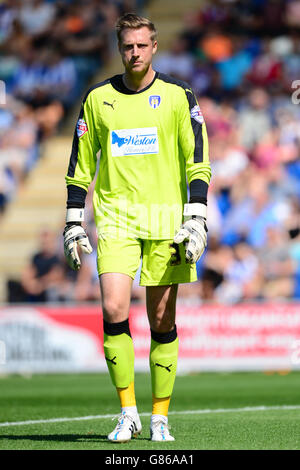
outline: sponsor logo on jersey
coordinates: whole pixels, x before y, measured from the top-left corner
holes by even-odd
[[[151,107],[155,109],[159,106],[161,101],[161,97],[158,95],[151,95],[149,98],[149,103]]]
[[[201,124],[204,122],[204,119],[201,111],[199,105],[195,105],[191,110],[190,115],[191,113],[191,118],[195,119],[195,120]]]
[[[105,101],[103,101],[103,104],[110,107],[114,110],[115,108],[114,109],[114,105],[116,101],[115,99],[112,103]]]
[[[88,130],[88,128],[86,122],[85,123],[84,119],[79,119],[77,123],[76,129],[77,127],[77,132],[78,138],[82,137]]]
[[[114,157],[132,155],[157,154],[159,149],[158,142],[157,127],[152,128],[143,128],[129,129],[113,130],[110,132],[111,136],[111,146],[112,156]]]

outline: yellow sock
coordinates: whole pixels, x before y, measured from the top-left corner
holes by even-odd
[[[171,397],[160,398],[156,398],[154,395],[152,398],[152,414],[157,414],[161,415],[166,416],[168,415],[168,411]]]
[[[122,408],[127,407],[136,406],[135,392],[134,387],[134,382],[131,382],[127,388],[117,388],[117,392],[119,397],[120,403]]]

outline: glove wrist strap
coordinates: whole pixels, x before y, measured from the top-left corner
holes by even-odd
[[[197,203],[188,203],[184,205],[184,210],[183,215],[186,217],[198,216],[206,219],[207,215],[207,207],[205,204]]]
[[[82,208],[68,208],[66,214],[66,223],[75,222],[80,222],[80,223],[84,221],[84,209]]]

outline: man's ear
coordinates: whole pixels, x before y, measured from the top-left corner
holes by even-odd
[[[153,42],[153,53],[154,55],[157,51],[158,44],[156,40]]]

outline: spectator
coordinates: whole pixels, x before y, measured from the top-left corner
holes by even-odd
[[[30,262],[22,273],[21,284],[25,294],[25,300],[32,302],[43,302],[53,300],[59,300],[61,287],[63,278],[63,267],[58,255],[57,256],[56,241],[56,235],[48,230],[44,230],[40,233],[39,248],[38,252],[33,255]]]
[[[24,49],[23,57],[17,70],[12,78],[11,91],[14,96],[24,101],[29,102],[34,101],[38,93],[41,88],[43,77],[43,66],[40,60],[40,54],[32,45],[29,47]]]
[[[238,89],[241,87],[244,78],[252,65],[253,61],[253,57],[247,49],[242,38],[234,38],[232,42],[232,52],[229,57],[225,57],[217,62],[217,69],[219,70],[221,79],[221,85],[224,91]]]
[[[45,2],[42,0],[27,0],[21,7],[19,13],[19,18],[25,32],[29,35],[35,35],[46,32],[55,16],[55,7],[52,3]]]
[[[299,58],[300,44],[300,38],[299,33],[295,32],[290,38],[286,38],[290,43],[290,48],[286,50],[284,55],[282,55],[282,71],[284,83],[284,88],[286,93],[290,93],[292,83],[296,80],[298,80],[300,76],[300,62]]]
[[[12,103],[11,127],[0,136],[0,171],[8,170],[13,180],[13,184],[17,187],[23,182],[26,171],[34,157],[36,149],[37,125],[34,118],[32,109],[29,105],[16,101]]]
[[[198,96],[205,95],[214,98],[218,101],[221,97],[223,93],[221,86],[220,74],[218,72],[211,63],[204,59],[199,55],[195,60],[195,65],[191,73],[190,81],[194,91]]]
[[[241,143],[249,152],[254,145],[258,143],[267,132],[269,132],[272,127],[272,123],[269,108],[269,97],[266,91],[261,88],[255,88],[249,92],[249,102],[241,112],[239,118],[239,127],[241,135]]]
[[[238,204],[232,206],[228,212],[225,223],[223,226],[223,237],[222,239],[225,243],[234,244],[242,239],[246,239],[249,244],[254,247],[262,247],[265,241],[266,235],[266,229],[269,224],[279,224],[279,219],[276,210],[277,204],[271,200],[267,189],[266,182],[263,176],[258,176],[254,168],[248,173],[247,192]],[[243,184],[246,184],[245,179]]]
[[[293,297],[294,289],[295,286],[294,277],[296,273],[296,264],[292,258],[288,241],[288,234],[280,227],[271,225],[267,228],[266,241],[260,255],[264,277],[262,296],[267,299],[281,297],[279,298]]]
[[[201,48],[204,54],[208,59],[213,62],[220,62],[225,60],[232,56],[233,44],[231,38],[227,35],[222,32],[216,25],[210,29],[201,41]]]
[[[194,60],[191,54],[187,50],[187,44],[186,40],[182,37],[178,37],[172,44],[172,46],[169,52],[161,52],[154,56],[153,66],[155,70],[159,71],[163,73],[170,74],[177,78],[182,80],[189,81],[193,70]]]
[[[43,64],[45,68],[43,73],[41,86],[47,95],[51,100],[59,100],[67,107],[71,105],[76,97],[77,85],[77,79],[78,81],[77,72],[73,60],[68,57],[64,57],[60,51],[60,46],[53,44],[51,47],[43,50]]]
[[[270,39],[266,39],[263,43],[263,51],[255,60],[252,66],[247,75],[247,80],[253,85],[257,87],[281,87],[282,69],[282,64],[279,58],[272,51]]]

